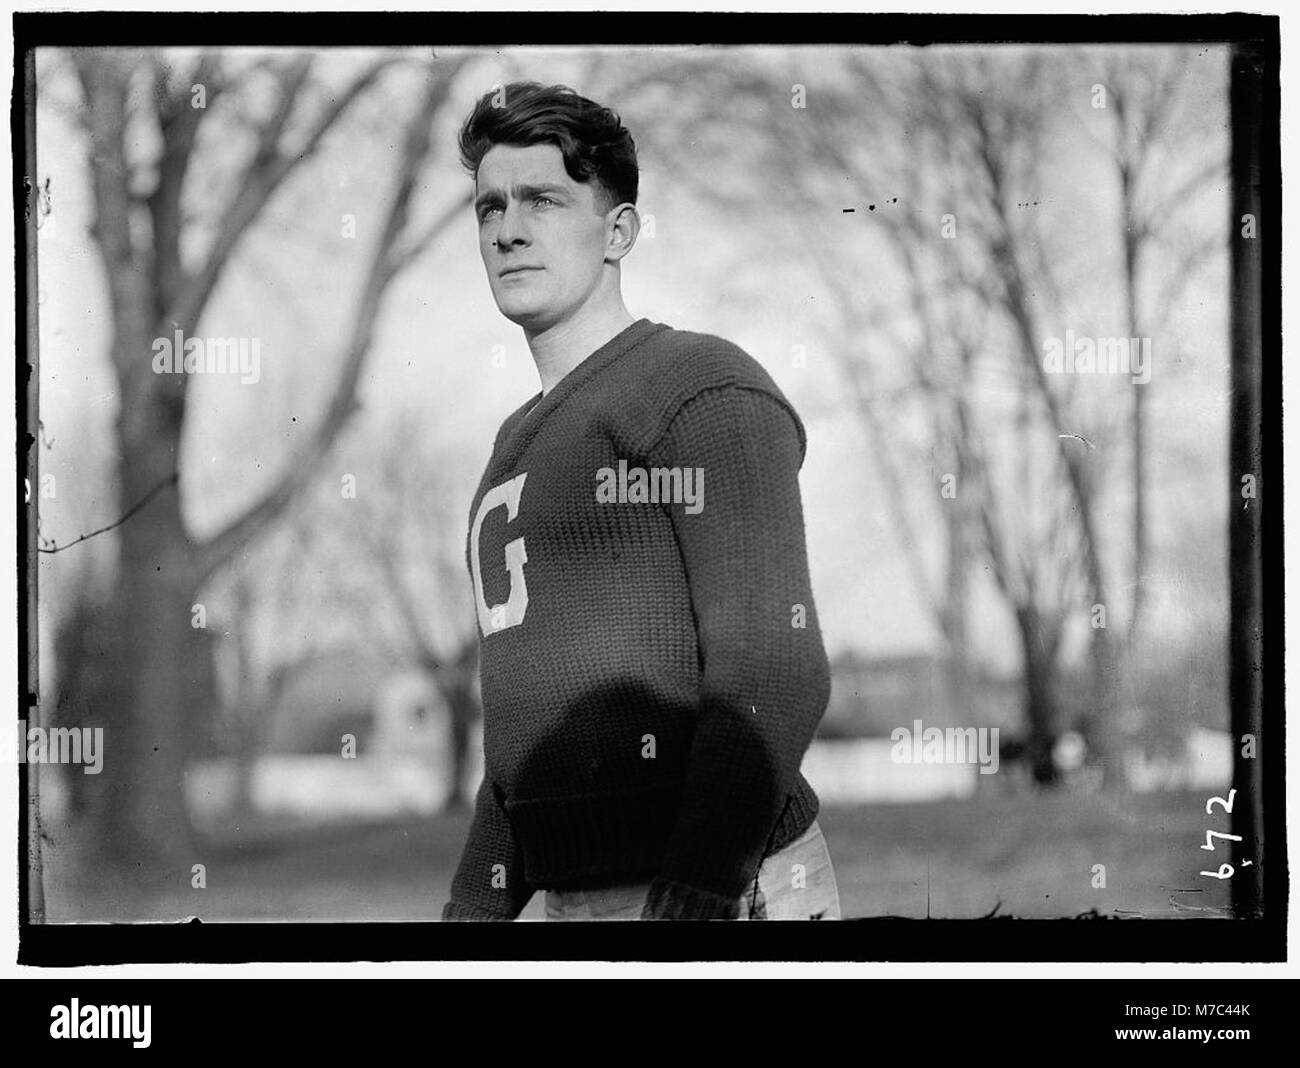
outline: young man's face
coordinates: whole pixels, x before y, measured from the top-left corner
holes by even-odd
[[[475,208],[479,225],[480,248],[493,296],[502,314],[531,333],[539,333],[574,316],[595,291],[603,271],[610,232],[606,213],[601,212],[600,187],[593,182],[578,183],[567,174],[560,149],[552,144],[524,146],[495,145],[484,156],[477,171]]]

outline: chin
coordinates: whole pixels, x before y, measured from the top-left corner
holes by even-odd
[[[498,309],[505,318],[519,326],[537,333],[548,328],[558,322],[560,317],[553,308],[537,306],[534,302],[505,300],[507,301],[498,301]]]
[[[553,318],[544,312],[534,309],[513,308],[508,306],[501,306],[499,309],[504,317],[511,322],[523,328],[538,332],[553,324]]]

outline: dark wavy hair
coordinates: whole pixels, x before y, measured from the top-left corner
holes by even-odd
[[[625,202],[637,202],[639,172],[634,141],[616,113],[562,85],[544,86],[535,82],[513,82],[482,95],[461,127],[458,144],[461,162],[475,177],[482,159],[493,145],[527,146],[545,143],[555,145],[561,151],[566,171],[573,180],[583,183],[594,180],[599,187],[597,201],[604,200],[603,211]],[[495,103],[504,93],[504,101],[499,106]]]

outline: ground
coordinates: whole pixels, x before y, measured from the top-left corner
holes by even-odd
[[[1229,882],[1197,875],[1228,858],[1224,842],[1213,855],[1201,849],[1207,829],[1228,830],[1224,815],[1206,816],[1204,793],[1175,792],[1134,796],[1118,805],[1087,794],[982,794],[965,801],[842,807],[824,806],[820,818],[835,866],[844,917],[884,916],[966,918],[990,915],[1048,918],[1090,913],[1116,917],[1223,916]],[[293,839],[197,850],[193,863],[202,864],[206,888],[193,888],[190,863],[159,877],[174,889],[151,896],[115,891],[103,872],[73,876],[57,831],[48,852],[45,884],[49,921],[173,919],[196,915],[206,920],[429,921],[438,919],[469,823],[468,814],[317,832]],[[542,897],[536,894],[522,918],[542,917]]]

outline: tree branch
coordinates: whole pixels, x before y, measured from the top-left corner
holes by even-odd
[[[201,266],[187,281],[160,320],[159,330],[170,330],[172,322],[185,331],[193,330],[233,249],[287,177],[316,151],[324,137],[343,113],[378,77],[393,61],[386,58],[375,62],[343,89],[313,126],[299,151],[293,154],[283,153],[280,142],[311,65],[310,59],[295,61],[283,75],[281,95],[274,113],[260,131],[257,150],[217,228],[214,240]]]
[[[72,57],[85,97],[90,146],[89,166],[94,210],[90,231],[100,251],[116,323],[131,322],[149,307],[146,271],[142,271],[131,230],[132,201],[125,148],[126,102],[130,79],[140,56],[93,51],[78,51]],[[134,365],[123,365],[117,351],[119,375],[126,376]]]
[[[185,282],[180,251],[182,228],[181,195],[200,124],[208,113],[207,109],[190,106],[187,92],[174,90],[170,83],[168,68],[155,56],[151,59],[159,125],[163,147],[158,163],[158,178],[154,190],[146,199],[152,222],[155,255],[152,267],[155,291],[162,305],[153,309],[153,315],[160,320]],[[211,103],[220,92],[217,61],[212,53],[201,56],[192,80],[209,87],[207,103]]]
[[[442,63],[435,68],[408,124],[398,169],[397,186],[361,290],[348,339],[343,349],[342,370],[322,420],[296,459],[287,464],[284,472],[267,493],[198,549],[198,574],[209,575],[285,507],[322,464],[346,421],[357,408],[356,389],[364,360],[370,348],[377,315],[386,289],[401,264],[394,260],[394,249],[407,223],[410,203],[422,164],[429,151],[432,117],[446,92],[458,65]]]
[[[158,484],[146,494],[117,520],[99,529],[83,534],[74,540],[61,546],[41,547],[38,552],[51,554],[60,552],[105,532],[109,531],[123,524],[144,507],[156,496],[166,488],[177,483],[179,477],[178,473],[174,473]]]

